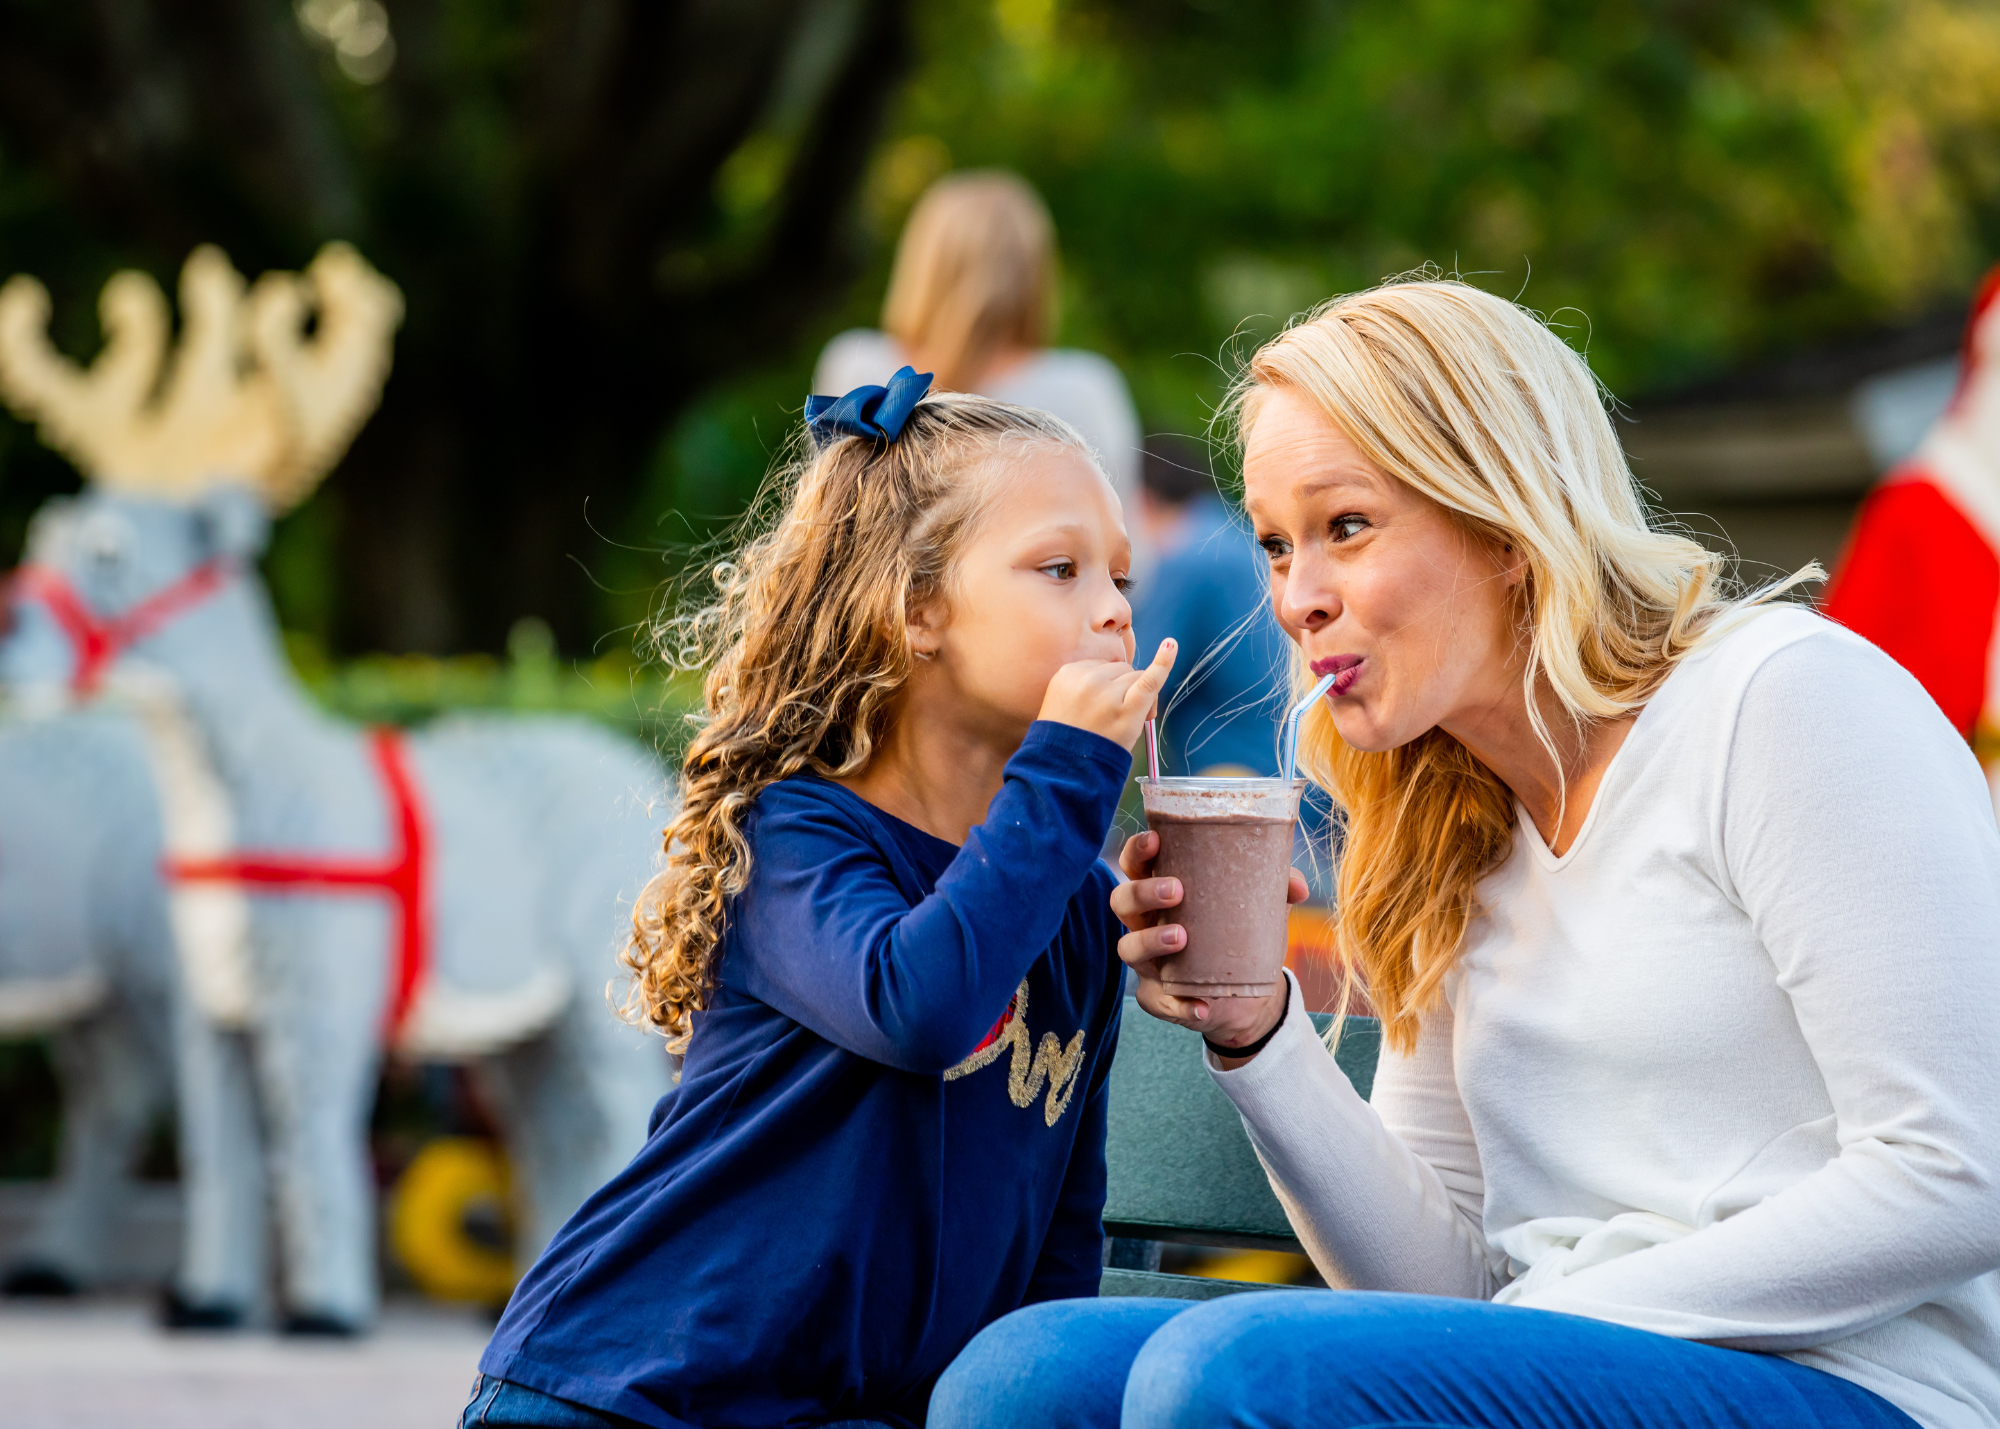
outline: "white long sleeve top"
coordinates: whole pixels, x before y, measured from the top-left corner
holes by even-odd
[[[1371,1104],[1360,1100],[1318,1040],[1299,1000],[1269,1047],[1238,1070],[1209,1069],[1240,1111],[1279,1197],[1318,1268],[1334,1286],[1494,1299],[1792,1359],[1866,1386],[1930,1429],[2000,1427],[2000,839],[1979,766],[1920,686],[1870,644],[1800,608],[1745,615],[1682,662],[1640,714],[1604,777],[1573,847],[1554,857],[1522,811],[1509,857],[1481,882],[1479,914],[1412,1055],[1383,1054]]]

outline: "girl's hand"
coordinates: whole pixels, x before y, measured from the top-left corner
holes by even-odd
[[[1190,999],[1164,993],[1157,960],[1181,951],[1185,944],[1185,931],[1179,925],[1163,921],[1163,911],[1179,904],[1184,894],[1179,879],[1151,877],[1151,870],[1158,853],[1158,835],[1148,830],[1128,839],[1119,862],[1128,880],[1111,894],[1111,909],[1130,931],[1119,941],[1118,954],[1138,975],[1137,1000],[1150,1015],[1199,1032],[1221,1045],[1245,1045],[1258,1039],[1282,1017],[1287,995],[1281,987],[1265,998]],[[1291,870],[1286,899],[1292,905],[1303,901],[1310,893],[1302,873]]]
[[[1178,642],[1163,640],[1151,665],[1138,671],[1125,661],[1085,660],[1063,665],[1051,680],[1037,718],[1082,728],[1128,749],[1135,743],[1173,666]]]

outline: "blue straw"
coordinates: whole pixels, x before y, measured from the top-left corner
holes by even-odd
[[[1295,778],[1296,751],[1300,724],[1306,712],[1331,689],[1337,678],[1336,674],[1330,673],[1320,680],[1310,693],[1288,712],[1283,727],[1283,777],[1288,783]]]

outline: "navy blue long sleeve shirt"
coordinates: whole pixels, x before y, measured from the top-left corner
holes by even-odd
[[[1036,722],[981,823],[958,848],[888,815],[835,783],[804,775],[767,787],[745,821],[753,859],[748,884],[731,906],[709,1008],[696,1015],[681,1082],[636,1160],[580,1208],[519,1285],[481,1361],[481,1371],[663,1429],[772,1429],[858,1417],[920,1425],[933,1380],[980,1327],[1027,1302],[1096,1294],[1101,1262],[1106,1086],[1122,1000],[1110,871],[1096,857],[1130,767],[1127,750],[1070,725]]]

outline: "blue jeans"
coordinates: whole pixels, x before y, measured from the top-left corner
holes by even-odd
[[[584,1429],[639,1429],[637,1422],[552,1396],[524,1385],[483,1374],[476,1378],[471,1399],[460,1416],[459,1429]]]
[[[1044,1302],[1015,1312],[982,1330],[944,1373],[931,1400],[927,1429],[1311,1429],[1788,1429],[1916,1429],[1912,1420],[1876,1395],[1837,1377],[1774,1356],[1724,1349],[1561,1314],[1447,1298],[1358,1292],[1282,1291],[1241,1294],[1204,1302],[1116,1298]]]
[[[459,1429],[570,1429],[644,1429],[635,1421],[551,1396],[521,1384],[482,1374],[476,1378],[471,1399],[460,1416]],[[886,1429],[876,1421],[847,1420],[826,1424],[820,1429]]]

